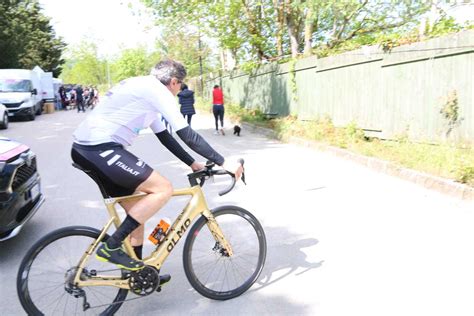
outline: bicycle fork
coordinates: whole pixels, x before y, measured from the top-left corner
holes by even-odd
[[[226,255],[230,257],[233,256],[233,252],[232,248],[230,244],[225,237],[215,218],[210,211],[208,211],[203,214],[207,219],[207,225],[211,233],[216,241],[216,245],[213,250],[217,251],[220,247],[224,250]]]
[[[206,201],[200,186],[195,186],[189,189],[177,190],[173,194],[174,196],[185,195],[193,195],[191,200],[179,218],[184,216],[184,218],[189,218],[192,220],[201,213],[207,220],[207,225],[211,233],[216,241],[220,246],[226,252],[227,256],[232,256],[233,252],[232,248],[230,244],[225,237],[215,218],[212,213],[209,209],[207,205]],[[171,228],[174,230],[175,226]]]

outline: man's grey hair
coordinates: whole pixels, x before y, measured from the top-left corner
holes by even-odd
[[[182,82],[186,76],[186,70],[184,66],[179,62],[173,60],[167,59],[169,60],[164,60],[157,63],[153,69],[152,67],[150,74],[156,77],[159,81],[165,85],[169,85],[173,77]]]

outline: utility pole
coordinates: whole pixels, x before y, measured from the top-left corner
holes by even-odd
[[[107,77],[108,89],[112,88],[111,87],[110,69],[108,59],[106,61],[106,65]]]
[[[202,57],[202,50],[201,52],[202,46],[201,41],[200,26],[198,29],[198,45],[199,57],[200,75],[200,87],[201,97],[203,97],[203,92],[204,88],[203,83],[203,76]]]

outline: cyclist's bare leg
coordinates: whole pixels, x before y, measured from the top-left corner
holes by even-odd
[[[142,224],[130,234],[131,242],[132,246],[139,246],[143,244],[144,236],[144,223],[160,209],[171,197],[173,190],[171,183],[154,170],[151,175],[142,183],[137,187],[137,191],[148,193],[149,194],[139,200],[131,201],[122,201],[121,206],[125,209],[126,213],[133,217],[136,221]]]
[[[142,269],[143,263],[126,256],[120,246],[123,240],[132,234],[133,239],[139,238],[133,242],[137,244],[140,242],[143,243],[143,228],[139,228],[168,201],[172,195],[173,189],[170,182],[155,171],[153,171],[149,177],[135,189],[149,194],[132,204],[123,203],[128,215],[122,223],[107,241],[98,248],[96,256],[99,260],[104,261],[112,262],[125,269],[132,270]]]
[[[142,224],[137,228],[129,235],[130,237],[131,245],[134,246],[139,246],[143,245],[144,237],[144,225]],[[121,204],[127,214],[137,202],[138,201],[123,201],[119,203]]]
[[[139,246],[143,245],[144,239],[144,225],[141,225],[131,233],[130,236],[131,245],[134,246]]]
[[[163,207],[166,202],[171,198],[173,192],[173,188],[170,182],[154,170],[151,175],[142,183],[137,187],[137,191],[148,193],[149,194],[134,203],[127,211],[128,214],[141,224],[143,224],[151,217]]]

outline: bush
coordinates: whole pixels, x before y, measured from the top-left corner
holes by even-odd
[[[455,179],[459,182],[466,184],[468,184],[474,186],[474,163],[471,162],[470,164],[465,161],[461,161],[459,165],[455,167],[454,171]]]

